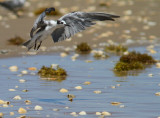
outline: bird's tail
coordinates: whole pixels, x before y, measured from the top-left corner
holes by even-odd
[[[28,52],[35,44],[35,42],[31,40],[29,40],[24,43],[22,45],[28,48]]]

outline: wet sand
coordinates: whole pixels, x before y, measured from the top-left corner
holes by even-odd
[[[0,8],[0,43],[0,51],[8,50],[6,54],[0,54],[0,58],[16,56],[21,56],[26,54],[27,50],[22,48],[22,46],[17,46],[9,45],[7,40],[11,38],[16,36],[20,36],[26,40],[30,39],[29,38],[29,33],[34,21],[38,17],[33,15],[33,11],[43,6],[48,7],[53,6],[63,14],[68,13],[72,11],[76,11],[99,12],[105,12],[114,14],[122,16],[114,22],[110,21],[103,22],[99,22],[94,26],[85,31],[82,32],[73,37],[71,41],[67,41],[59,42],[54,44],[50,36],[48,39],[43,42],[42,46],[47,47],[47,49],[43,52],[42,50],[38,51],[38,54],[44,54],[47,52],[54,52],[61,51],[68,47],[75,47],[77,43],[84,42],[88,42],[92,47],[97,48],[104,43],[120,43],[129,46],[135,46],[139,45],[139,46],[147,44],[155,44],[159,42],[159,23],[160,19],[158,16],[160,15],[159,10],[160,12],[160,8],[158,5],[160,1],[156,0],[142,0],[120,1],[116,0],[112,1],[105,1],[88,0],[90,1],[77,0],[73,2],[71,0],[67,0],[67,3],[62,0],[57,1],[47,0],[38,2],[37,0],[29,0],[25,5],[24,12],[20,18],[15,18],[12,13],[1,7]],[[61,16],[54,16],[50,19],[57,19]],[[99,6],[103,3],[108,5],[106,6]]]

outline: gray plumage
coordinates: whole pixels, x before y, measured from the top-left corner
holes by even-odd
[[[19,14],[17,14],[17,10],[18,10],[23,7],[26,0],[9,0],[1,2],[0,1],[0,5],[6,8],[11,11],[17,15]]]
[[[23,44],[24,46],[28,47],[28,50],[32,48],[34,45],[34,49],[36,49],[38,50],[41,45],[42,41],[50,35],[51,35],[54,42],[59,42],[71,37],[77,33],[80,32],[93,25],[96,24],[94,21],[102,21],[109,20],[114,21],[115,18],[119,18],[119,16],[115,15],[108,14],[104,13],[95,13],[77,12],[73,12],[65,15],[56,21],[52,20],[44,20],[45,17],[47,12],[55,9],[48,8],[48,10],[45,10],[36,20],[30,33],[31,39]],[[37,48],[37,43],[39,43],[39,45]],[[37,31],[35,34],[33,33],[36,31]]]
[[[53,30],[52,37],[54,42],[56,42],[64,40],[71,37],[72,36],[79,32],[81,32],[81,31],[86,29],[86,28],[91,26],[95,24],[93,21],[100,21],[109,20],[114,21],[114,18],[119,18],[119,16],[115,15],[108,14],[104,13],[93,13],[77,12],[74,12],[67,14],[60,18],[59,21],[65,21],[65,22],[67,25],[62,26],[64,27],[58,28],[54,31]]]

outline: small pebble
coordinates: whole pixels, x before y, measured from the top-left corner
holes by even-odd
[[[90,85],[92,83],[88,81],[87,81],[82,84],[86,85]]]
[[[77,113],[75,112],[71,112],[70,115],[75,116],[77,116]]]
[[[111,102],[112,105],[120,105],[122,103],[118,102]]]
[[[41,106],[37,105],[33,108],[36,110],[43,110],[43,108]]]
[[[84,115],[88,114],[84,111],[82,111],[78,113],[80,114],[78,115]]]
[[[4,114],[1,112],[0,113],[0,117],[3,117]]]
[[[27,113],[27,110],[23,108],[19,108],[18,112],[19,114],[23,114]]]
[[[59,90],[59,92],[64,93],[68,92],[68,90],[64,88],[63,88]]]
[[[99,90],[94,91],[95,94],[99,94],[103,93]]]
[[[121,105],[118,107],[123,108],[125,107],[125,105]]]
[[[160,92],[156,92],[155,94],[156,96],[160,96]]]
[[[64,52],[63,52],[61,53],[60,54],[61,57],[66,57],[68,54]]]
[[[59,111],[59,109],[53,109],[53,111]]]
[[[13,116],[14,114],[14,112],[10,112],[10,116]]]
[[[122,86],[119,84],[115,85],[118,86]]]
[[[20,79],[19,82],[22,83],[26,82],[26,80],[22,79]]]
[[[26,70],[21,71],[22,74],[28,74],[28,71]]]
[[[96,112],[96,115],[101,115],[101,112]]]
[[[115,89],[117,87],[115,86],[111,86],[112,89]]]
[[[21,100],[22,98],[18,95],[13,98],[15,100]]]
[[[76,86],[75,89],[80,90],[83,88],[80,86]]]
[[[38,69],[35,67],[29,67],[28,70],[32,71],[36,71]]]
[[[5,102],[6,101],[0,100],[0,104],[4,104]]]
[[[156,63],[156,67],[159,68],[160,68],[160,63]]]
[[[29,91],[25,89],[23,90],[21,91],[23,92],[27,92]]]
[[[9,91],[17,91],[14,89],[9,89]]]
[[[3,107],[8,107],[8,105],[7,104],[3,104]]]
[[[152,73],[147,75],[150,77],[153,77],[153,74]]]
[[[111,116],[111,113],[106,111],[104,111],[100,114],[106,116]]]
[[[30,100],[27,100],[25,101],[26,105],[32,104]]]
[[[9,69],[10,71],[14,72],[18,70],[18,67],[16,66],[10,66]]]

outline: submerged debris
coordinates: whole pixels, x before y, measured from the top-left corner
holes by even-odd
[[[119,71],[117,72],[127,71],[134,70],[138,70],[145,69],[147,65],[150,65],[156,63],[156,62],[153,58],[153,57],[146,54],[142,54],[138,52],[133,51],[134,52],[130,52],[128,55],[124,55],[120,57],[120,61],[118,62],[117,63],[114,68],[114,70]]]
[[[76,96],[72,94],[68,94],[67,96],[70,102],[71,101],[72,102],[75,97]]]
[[[16,37],[11,38],[8,40],[9,44],[13,45],[17,45],[17,46],[22,44],[22,42],[23,44],[25,40],[19,36],[14,36]]]
[[[111,44],[107,46],[106,46],[104,50],[106,52],[120,54],[122,54],[128,50],[128,48],[127,48],[122,45],[115,45]]]
[[[39,15],[43,12],[44,12],[47,7],[42,7],[37,9],[33,12],[34,14],[35,15]],[[52,15],[57,16],[63,15],[60,13],[61,12],[56,9],[56,11],[51,11],[51,13],[47,13],[47,15],[52,16]]]
[[[59,67],[59,65],[56,69],[51,66],[51,67],[42,66],[42,67],[38,72],[38,76],[39,74],[41,78],[47,78],[47,80],[61,81],[64,80],[67,75],[67,72],[62,68]]]
[[[76,50],[77,52],[82,54],[86,54],[90,53],[92,49],[91,48],[86,42],[83,42],[78,45],[77,46]]]

